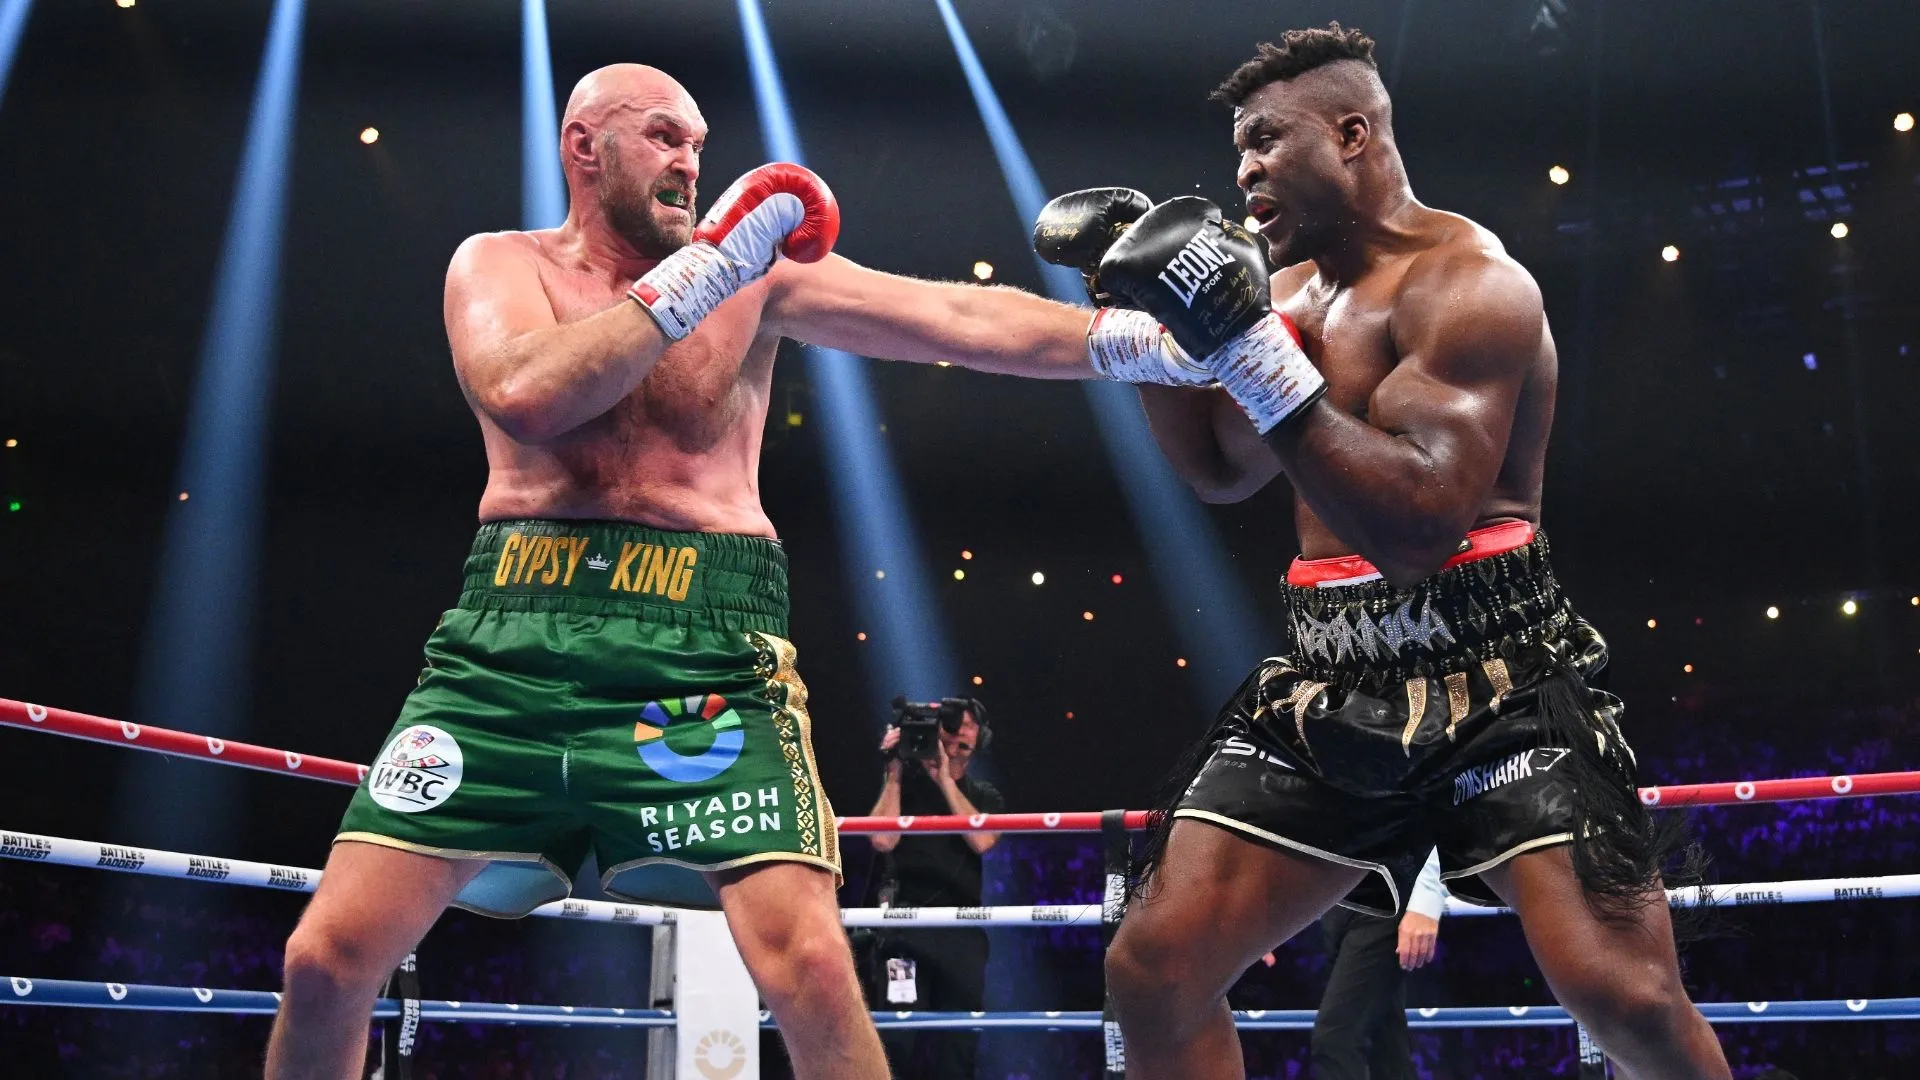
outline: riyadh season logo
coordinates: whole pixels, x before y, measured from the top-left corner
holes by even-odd
[[[398,733],[382,752],[368,778],[367,790],[377,804],[387,809],[403,813],[415,813],[433,809],[446,801],[459,787],[463,771],[463,753],[454,738],[442,729],[429,725],[413,725]]]
[[[635,725],[634,738],[639,758],[656,773],[669,781],[686,784],[706,781],[727,770],[739,757],[745,742],[741,718],[720,695],[708,694],[649,702],[641,709],[641,718]],[[670,730],[683,746],[692,739],[678,733],[703,727],[712,732],[712,743],[699,754],[684,754],[667,745]]]

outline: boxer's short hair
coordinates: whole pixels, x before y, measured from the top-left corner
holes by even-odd
[[[1278,44],[1267,42],[1259,44],[1256,55],[1236,68],[1212,93],[1212,98],[1236,109],[1256,91],[1272,82],[1288,80],[1327,64],[1344,60],[1360,61],[1377,70],[1374,54],[1375,42],[1361,30],[1344,28],[1336,20],[1324,28],[1296,29],[1283,33]]]

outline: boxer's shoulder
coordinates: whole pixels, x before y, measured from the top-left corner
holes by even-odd
[[[552,256],[543,244],[539,232],[504,230],[474,234],[465,239],[455,251],[452,262],[454,269],[480,269],[498,260],[536,260],[546,262],[554,261]]]
[[[503,231],[476,234],[467,238],[456,250],[448,266],[446,282],[449,293],[493,292],[514,282],[538,280],[544,270],[554,266],[555,262],[532,233]]]
[[[1529,272],[1511,257],[1492,233],[1466,219],[1447,214],[1454,221],[1436,237],[1436,242],[1412,255],[1395,285],[1392,304],[1395,323],[1405,328],[1416,328],[1434,319],[1453,321],[1495,317],[1528,320],[1543,317],[1543,300],[1538,286]]]
[[[1510,256],[1496,234],[1465,217],[1441,211],[1429,211],[1435,216],[1428,230],[1429,243],[1412,252],[1399,279],[1397,291],[1403,296],[1416,300],[1433,291],[1450,292],[1457,296],[1464,290],[1485,287],[1529,293],[1538,301],[1538,291],[1530,274]]]

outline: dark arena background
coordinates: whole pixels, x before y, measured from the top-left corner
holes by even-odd
[[[1920,244],[1920,5],[1889,0],[1296,0],[689,0],[0,0],[0,697],[351,762],[369,762],[420,671],[420,645],[456,593],[486,466],[448,356],[440,296],[449,255],[469,234],[556,222],[555,106],[586,71],[623,60],[660,66],[686,84],[712,128],[700,171],[708,200],[786,139],[835,190],[845,223],[837,251],[878,270],[1047,291],[1028,242],[1031,198],[1108,183],[1239,206],[1227,111],[1206,96],[1261,40],[1335,19],[1373,35],[1415,194],[1485,224],[1540,283],[1562,363],[1544,512],[1563,586],[1613,645],[1612,682],[1647,785],[1901,772],[1918,768],[1920,692]],[[996,739],[979,764],[1015,812],[1141,808],[1253,661],[1285,650],[1276,587],[1296,549],[1284,481],[1237,505],[1203,506],[1157,463],[1130,391],[808,354],[785,342],[775,371],[759,490],[792,558],[793,620],[826,788],[843,816],[872,806],[890,697],[974,696],[989,704]],[[0,729],[0,830],[304,867],[321,866],[348,796],[342,787],[37,733],[21,722]],[[283,947],[304,895],[0,859],[0,976],[277,991]],[[1920,996],[1920,907],[1877,889],[1820,904],[1721,904],[1681,956],[1689,992],[1703,1004]],[[421,947],[420,993],[438,1000],[647,1007],[645,929],[448,913]],[[10,1077],[186,1078],[259,1075],[268,1018],[10,1005],[0,984],[0,1073]],[[1716,883],[1920,873],[1920,797],[1897,794],[1692,810]],[[645,1034],[631,1030],[427,1023],[415,1077],[644,1077]],[[1920,1076],[1920,1029],[1912,1018],[1716,1024],[1737,1078]],[[1443,919],[1436,961],[1410,982],[1412,1007],[1551,1005],[1512,918]],[[1098,927],[993,929],[987,1010],[1099,1010],[1102,997]],[[1418,1075],[1449,1080],[1577,1075],[1573,1027],[1414,1030]],[[1098,835],[1007,835],[986,857],[986,904],[1097,903],[1103,863]],[[1049,1080],[1102,1075],[1099,1032],[990,1031],[980,1041],[979,1078]],[[1232,989],[1235,1009],[1313,1009],[1328,965],[1311,929]],[[1308,1038],[1301,1030],[1245,1033],[1249,1077],[1307,1076]],[[869,840],[848,835],[843,906],[871,905]],[[763,1075],[788,1075],[777,1038],[766,1035]]]

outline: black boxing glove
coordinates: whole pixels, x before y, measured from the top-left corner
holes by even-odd
[[[1139,308],[1160,321],[1182,350],[1199,361],[1245,410],[1262,436],[1315,402],[1325,392],[1325,380],[1308,359],[1292,322],[1271,310],[1269,274],[1260,242],[1239,224],[1225,220],[1218,206],[1200,197],[1182,197],[1164,202],[1141,217],[1106,250],[1097,275],[1120,303]]]
[[[1115,298],[1100,286],[1097,274],[1100,260],[1112,243],[1153,206],[1148,196],[1131,188],[1110,187],[1080,190],[1056,197],[1043,207],[1032,230],[1035,252],[1046,262],[1079,270],[1096,311],[1087,331],[1090,364],[1101,377],[1123,382],[1183,386],[1211,385],[1213,377],[1176,346],[1155,319],[1136,311],[1107,310]]]
[[[1097,308],[1112,305],[1113,296],[1100,286],[1097,275],[1100,259],[1129,226],[1154,206],[1149,196],[1130,188],[1111,187],[1080,190],[1055,197],[1042,208],[1033,227],[1033,247],[1044,261],[1080,271],[1089,297]]]

